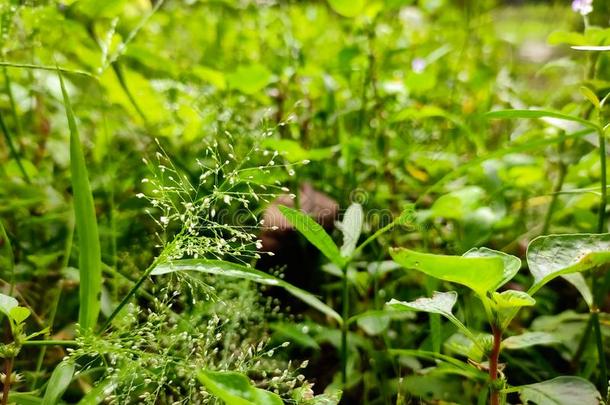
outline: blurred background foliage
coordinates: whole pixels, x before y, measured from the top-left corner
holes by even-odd
[[[486,120],[481,114],[494,109],[542,107],[585,116],[589,108],[578,88],[584,83],[602,97],[610,90],[610,61],[606,53],[592,64],[590,54],[572,51],[569,46],[584,41],[582,18],[564,1],[375,0],[371,1],[175,0],[80,0],[76,1],[4,0],[0,3],[1,38],[0,111],[3,135],[0,141],[0,215],[14,248],[18,291],[44,320],[53,295],[50,286],[78,281],[71,241],[73,237],[68,148],[69,135],[55,66],[62,67],[85,148],[100,228],[105,276],[103,311],[107,315],[125,287],[115,273],[138,274],[155,255],[154,224],[144,212],[145,204],[134,197],[148,171],[140,159],[157,152],[156,138],[177,165],[188,173],[195,173],[195,162],[210,140],[238,143],[256,133],[274,131],[266,146],[278,150],[286,161],[312,160],[285,179],[293,189],[306,181],[347,207],[356,190],[364,196],[364,211],[388,210],[396,215],[407,202],[419,201],[418,228],[415,232],[395,231],[366,249],[352,281],[357,311],[380,308],[388,297],[416,298],[430,285],[417,275],[379,271],[389,243],[459,254],[481,244],[521,256],[528,241],[541,233],[588,232],[595,230],[598,196],[588,188],[599,187],[599,162],[594,139],[575,139],[529,148],[530,143],[578,130],[562,121],[508,122]],[[386,346],[429,347],[426,322],[379,325],[363,323],[354,334],[350,369],[353,398],[364,398],[366,403],[389,403],[395,395],[442,401],[449,391],[454,402],[472,403],[476,390],[460,377],[440,372],[406,377],[399,385],[399,376],[426,366],[411,358],[394,364],[380,350]],[[572,368],[569,360],[575,352],[573,330],[563,326],[584,321],[576,315],[576,293],[558,280],[556,288],[540,293],[538,313],[524,312],[520,325],[559,333],[562,345],[515,354],[515,384],[554,376]],[[310,370],[308,378],[325,388],[336,369],[319,345],[337,346],[337,335],[305,317],[301,321],[313,329],[314,343],[295,327],[275,324],[275,331],[301,341],[292,356],[317,358],[321,368]],[[608,2],[597,0],[590,21],[598,44],[610,43]],[[54,330],[62,330],[77,311],[78,293],[74,286],[63,298]],[[338,287],[329,277],[317,293],[337,307]],[[472,305],[459,308],[460,314],[476,324],[478,303],[471,297]],[[370,233],[382,226],[381,217],[370,216],[366,225]],[[557,184],[574,192],[555,194]],[[556,204],[553,216],[547,219],[548,204]],[[584,373],[596,372],[591,364]]]

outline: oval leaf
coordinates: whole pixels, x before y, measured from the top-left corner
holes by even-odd
[[[578,377],[568,376],[562,376],[540,383],[527,385],[519,387],[520,397],[524,403],[532,402],[538,405],[572,405],[576,404],[583,405],[599,405],[601,401],[601,396],[593,384],[586,380]]]
[[[56,405],[72,380],[74,374],[75,366],[73,362],[67,361],[63,361],[55,368],[49,380],[42,403],[42,405]]]
[[[0,312],[4,313],[6,316],[10,317],[10,313],[12,309],[18,306],[18,301],[14,298],[10,296],[3,294],[0,293]]]
[[[246,279],[261,284],[275,286],[282,288],[299,299],[341,323],[342,319],[340,315],[312,294],[264,272],[238,264],[217,260],[193,259],[184,259],[161,264],[154,268],[150,275],[160,275],[180,271],[195,271],[222,276]]]
[[[511,336],[507,338],[502,342],[502,346],[506,349],[520,349],[530,347],[536,345],[548,345],[558,343],[559,341],[557,337],[549,333],[543,332],[527,332],[520,335]]]
[[[343,244],[340,251],[341,257],[350,257],[354,251],[361,233],[364,217],[362,206],[357,203],[352,203],[346,211],[343,221],[336,223],[337,227],[343,234]]]
[[[463,255],[465,257],[499,257],[503,263],[503,279],[495,286],[494,290],[505,284],[515,276],[521,267],[521,260],[515,256],[484,247],[480,248],[474,248],[470,250]]]
[[[488,291],[494,291],[497,286],[501,284],[505,277],[504,264],[503,259],[497,256],[481,257],[471,257],[440,255],[421,253],[407,249],[401,248],[395,248],[390,250],[390,254],[395,261],[406,268],[415,269],[431,276],[439,279],[464,285],[477,292],[480,296],[485,297]]]
[[[610,234],[567,234],[565,235],[556,235],[540,236],[529,243],[526,256],[529,268],[535,281],[529,292],[532,295],[548,282],[559,276],[586,271],[606,263],[610,262]],[[583,285],[579,284],[575,286],[581,291]],[[573,278],[567,278],[567,281],[572,282]]]

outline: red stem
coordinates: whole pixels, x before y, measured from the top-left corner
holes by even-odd
[[[8,403],[8,399],[10,388],[11,379],[13,366],[13,358],[11,357],[12,358],[7,358],[5,361],[6,366],[5,373],[5,377],[3,385],[2,405],[6,405]]]
[[[502,332],[498,326],[492,325],[493,340],[493,344],[492,349],[490,353],[489,364],[489,373],[491,384],[490,401],[491,405],[500,405],[500,393],[494,384],[498,377],[498,366],[501,344]]]

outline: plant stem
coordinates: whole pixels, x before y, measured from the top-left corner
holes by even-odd
[[[347,382],[347,342],[348,324],[347,320],[349,316],[349,299],[347,277],[347,265],[344,265],[342,269],[343,276],[342,281],[342,316],[343,320],[341,334],[341,367],[342,385],[344,390]]]
[[[608,377],[607,368],[602,336],[600,327],[599,316],[599,310],[595,309],[595,312],[592,313],[592,320],[596,343],[597,349],[599,356],[600,384],[602,396],[605,397],[608,392]]]
[[[74,340],[27,340],[29,341],[22,342],[22,346],[76,346],[78,345],[76,341]]]
[[[111,323],[121,310],[129,301],[132,298],[154,269],[162,260],[163,254],[162,254],[153,261],[153,262],[145,271],[143,275],[142,275],[123,299],[110,315],[100,330],[102,331],[106,330],[109,327]]]
[[[600,170],[600,178],[601,182],[600,199],[599,216],[597,232],[602,234],[605,230],[605,213],[607,201],[607,193],[606,158],[606,145],[604,133],[603,129],[599,129],[599,146]]]
[[[489,359],[489,374],[491,383],[490,396],[490,401],[491,405],[500,405],[500,390],[496,387],[496,383],[498,376],[498,369],[499,357],[501,348],[501,344],[502,332],[499,326],[492,324],[493,344]]]
[[[11,379],[13,367],[14,357],[9,358],[5,359],[5,377],[3,385],[2,405],[6,405],[8,402],[8,398],[10,389]]]
[[[553,213],[557,205],[558,198],[563,186],[567,172],[567,168],[562,158],[565,146],[565,142],[561,142],[558,146],[558,153],[559,157],[558,166],[558,176],[557,181],[553,189],[553,192],[549,206],[545,216],[544,224],[542,230],[543,235],[547,234],[549,229]]]

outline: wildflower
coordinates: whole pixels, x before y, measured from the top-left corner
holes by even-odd
[[[576,12],[580,13],[581,15],[585,16],[589,14],[593,11],[593,0],[573,0],[572,3],[572,9]]]
[[[422,58],[416,58],[412,60],[411,66],[412,70],[416,73],[422,73],[426,67],[427,65],[426,61]]]

